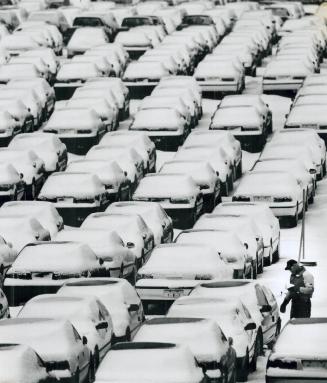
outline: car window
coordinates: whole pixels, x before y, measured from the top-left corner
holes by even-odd
[[[255,288],[257,299],[258,305],[261,306],[267,305],[268,303],[267,299],[261,286],[257,285],[256,284]]]

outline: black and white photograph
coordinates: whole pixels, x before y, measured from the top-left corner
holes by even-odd
[[[327,0],[317,0],[0,0],[0,383],[327,383],[327,171],[326,154],[327,132]]]

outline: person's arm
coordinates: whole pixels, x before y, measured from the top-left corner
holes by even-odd
[[[300,293],[307,295],[312,295],[314,291],[314,278],[312,274],[306,271],[303,273],[304,287],[300,287]]]

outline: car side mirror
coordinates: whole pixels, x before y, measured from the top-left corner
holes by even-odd
[[[131,249],[135,247],[135,244],[131,242],[127,242],[126,247],[129,249]]]
[[[99,264],[102,265],[104,264],[104,260],[101,258],[99,258]]]
[[[124,174],[127,178],[127,173],[128,172],[124,171]]]
[[[108,323],[106,322],[101,322],[97,324],[96,327],[97,330],[106,329],[108,328]]]
[[[233,338],[232,337],[228,337],[228,343],[230,347],[233,346]]]
[[[256,324],[253,322],[249,322],[244,328],[245,331],[255,330],[256,328]]]
[[[1,303],[0,305],[0,311],[4,310],[3,309],[3,305]]]
[[[244,243],[244,246],[247,251],[249,247],[247,243]]]
[[[216,174],[219,178],[219,171],[216,171]]]
[[[139,307],[139,305],[135,304],[130,304],[128,308],[128,309],[129,312],[133,312],[138,311]]]
[[[23,173],[20,173],[19,175],[20,179],[23,179],[24,176]]]
[[[269,305],[263,305],[260,310],[261,313],[265,313],[270,312],[272,311],[272,307]]]
[[[83,335],[82,340],[83,345],[87,345],[88,341],[85,335],[84,337]]]
[[[13,244],[11,242],[7,242],[8,247],[12,249],[13,248]]]

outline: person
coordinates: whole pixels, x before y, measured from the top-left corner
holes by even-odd
[[[291,301],[292,303],[291,307],[290,318],[310,318],[311,314],[311,300],[314,290],[314,279],[312,274],[306,270],[304,266],[300,264],[296,261],[292,259],[287,262],[285,269],[291,272],[290,278],[290,282],[291,286],[288,290],[285,298],[280,308],[281,313],[285,313],[287,304]]]

